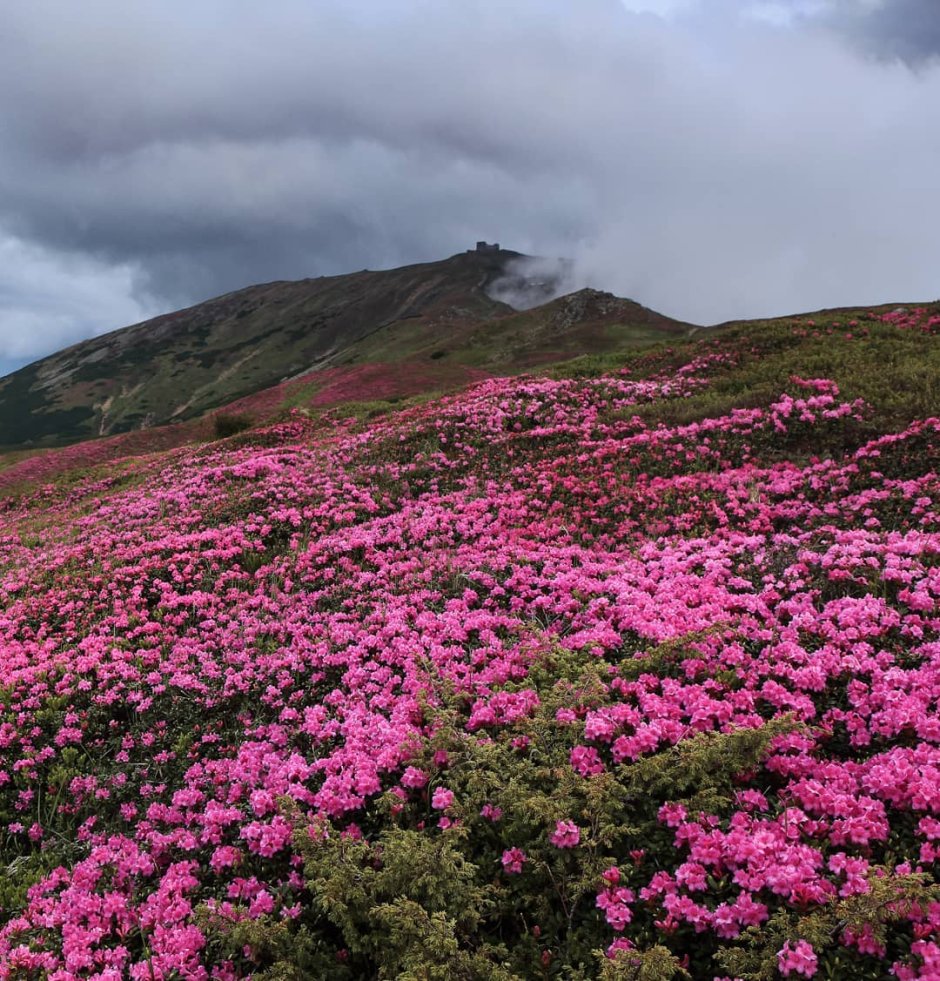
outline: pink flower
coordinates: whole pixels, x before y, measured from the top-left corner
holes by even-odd
[[[513,847],[504,851],[501,857],[501,862],[506,874],[517,874],[521,873],[523,864],[527,861],[527,857],[524,851],[517,847]]]
[[[606,951],[606,956],[612,959],[616,958],[617,954],[622,951],[629,951],[635,949],[635,945],[627,938],[620,937],[616,939],[609,946]]]
[[[485,803],[481,809],[480,813],[482,817],[494,823],[498,822],[502,816],[502,809],[489,803]]]
[[[401,784],[412,789],[419,789],[425,786],[428,779],[424,771],[413,766],[408,766],[401,777]]]
[[[433,793],[431,802],[433,809],[444,810],[453,805],[454,799],[454,792],[444,787],[438,787]]]
[[[676,803],[668,803],[661,806],[658,812],[658,819],[669,827],[676,827],[687,818],[687,811],[683,805]]]
[[[783,948],[777,953],[778,968],[783,976],[789,976],[792,972],[807,977],[813,977],[817,973],[818,959],[811,945],[804,940],[799,940],[792,946],[790,941],[785,941]]]
[[[596,895],[596,906],[604,911],[607,922],[618,932],[623,931],[632,920],[633,915],[629,905],[635,900],[635,894],[630,889],[613,884]]]
[[[272,913],[274,906],[274,901],[272,895],[266,890],[259,891],[251,902],[248,914],[250,918],[256,918],[264,914]]]
[[[570,751],[570,762],[574,770],[582,776],[586,777],[604,772],[605,767],[597,750],[593,747],[577,746]]]
[[[570,821],[557,821],[555,830],[550,837],[551,842],[558,848],[572,848],[578,845],[580,838],[580,830],[577,825]]]

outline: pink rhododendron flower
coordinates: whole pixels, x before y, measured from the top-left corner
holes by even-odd
[[[818,959],[811,945],[803,939],[794,943],[787,941],[777,955],[778,970],[785,976],[796,974],[806,977],[813,977],[817,973]]]
[[[443,787],[439,787],[434,790],[431,802],[433,808],[441,810],[447,809],[453,805],[455,797],[453,791]]]
[[[616,958],[617,954],[622,951],[629,951],[635,949],[635,944],[628,939],[623,937],[618,937],[609,945],[606,951],[606,956],[612,959]]]
[[[428,780],[427,775],[421,770],[412,766],[408,766],[405,770],[401,777],[401,783],[405,786],[410,788],[419,789],[425,786]]]
[[[527,857],[524,851],[518,847],[514,847],[503,851],[501,858],[501,862],[505,872],[508,874],[518,874],[522,872],[523,864],[527,861]]]
[[[580,830],[577,825],[570,821],[565,820],[556,822],[556,826],[554,831],[550,837],[552,844],[559,848],[572,848],[578,845],[580,838]]]
[[[598,752],[594,747],[576,746],[570,751],[570,762],[576,772],[585,777],[604,772],[605,767]]]

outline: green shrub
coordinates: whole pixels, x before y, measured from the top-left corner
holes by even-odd
[[[680,959],[688,950],[687,938],[676,937],[677,949],[665,947],[653,921],[657,914],[638,902],[631,935],[638,946],[611,959],[603,952],[615,936],[595,903],[607,868],[616,864],[639,883],[644,873],[629,856],[638,848],[654,857],[673,852],[672,832],[658,821],[659,806],[673,800],[720,815],[730,813],[738,777],[760,766],[773,738],[795,727],[789,720],[776,720],[759,729],[704,733],[640,759],[586,778],[576,774],[569,762],[572,747],[583,742],[583,725],[558,722],[557,709],[610,704],[609,663],[589,653],[554,649],[520,682],[506,689],[535,688],[541,702],[529,717],[467,732],[468,697],[438,680],[429,680],[424,710],[429,736],[412,761],[430,776],[428,785],[405,800],[391,790],[373,802],[350,835],[341,823],[306,820],[287,798],[280,805],[295,827],[294,844],[301,857],[310,900],[295,923],[214,923],[210,941],[232,957],[249,947],[253,976],[273,980],[313,976],[332,979],[379,978],[515,981],[536,978],[666,981],[687,976]],[[581,835],[577,848],[557,848],[549,838],[558,821],[574,821]],[[718,942],[701,939],[690,969],[694,978],[713,965]],[[501,859],[505,849],[519,847],[527,855],[522,874],[506,874]],[[443,828],[432,800],[434,789],[445,786],[455,794]],[[665,662],[681,656],[674,643],[653,659]],[[503,813],[497,822],[482,815],[485,804]]]
[[[222,439],[230,437],[251,428],[255,422],[250,415],[242,413],[223,413],[216,414],[213,418],[214,435],[216,439]]]
[[[559,720],[558,709],[589,711],[616,701],[610,679],[634,677],[641,668],[666,676],[680,669],[698,635],[670,642],[635,660],[627,649],[608,659],[555,647],[542,655],[522,681],[506,683],[505,691],[533,690],[539,697],[528,716],[467,731],[473,697],[435,676],[431,663],[421,705],[427,738],[413,752],[412,761],[429,779],[421,790],[394,787],[373,801],[353,824],[305,816],[289,797],[279,804],[294,826],[293,845],[300,856],[307,894],[296,920],[247,920],[237,908],[227,919],[204,907],[200,920],[212,949],[264,981],[403,979],[407,981],[523,981],[536,978],[576,981],[672,981],[728,974],[749,981],[770,981],[777,976],[777,954],[786,940],[806,939],[819,955],[821,976],[877,979],[885,961],[846,947],[844,931],[865,930],[894,957],[903,957],[909,910],[940,900],[940,891],[922,875],[897,873],[888,865],[872,868],[869,894],[834,899],[808,910],[776,909],[765,923],[730,941],[684,927],[666,935],[655,924],[662,912],[655,901],[632,903],[631,948],[605,953],[615,936],[596,903],[607,870],[616,865],[621,883],[635,890],[675,854],[674,833],[658,819],[660,806],[671,801],[727,821],[743,775],[758,773],[774,739],[802,728],[788,717],[770,721],[760,728],[705,732],[585,778],[570,766],[570,750],[584,741],[583,723]],[[550,839],[558,821],[574,822],[581,836],[574,847],[557,847]],[[518,847],[526,856],[520,870],[504,868],[504,852]],[[433,793],[443,787],[453,793],[452,804],[435,807]],[[730,879],[711,885],[726,900],[737,891]]]

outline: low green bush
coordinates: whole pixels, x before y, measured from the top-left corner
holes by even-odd
[[[230,437],[251,428],[254,424],[252,417],[243,413],[218,413],[213,418],[213,429],[216,440]]]

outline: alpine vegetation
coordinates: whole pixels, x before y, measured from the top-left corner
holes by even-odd
[[[940,977],[940,523],[940,314],[930,306],[892,313],[860,311],[721,329],[514,377],[484,378],[441,398],[293,413],[260,427],[7,489],[0,515],[0,979],[428,979],[923,979]]]

